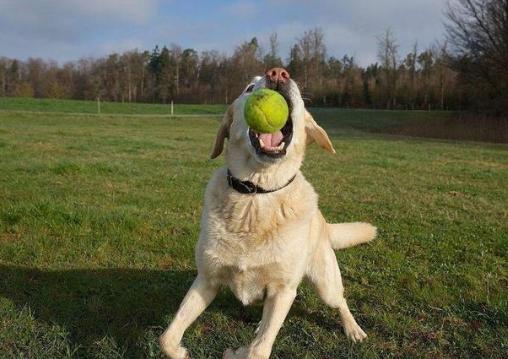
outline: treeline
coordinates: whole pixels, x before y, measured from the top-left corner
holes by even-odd
[[[267,45],[263,46],[254,38],[237,46],[232,55],[228,56],[212,50],[199,53],[193,49],[173,45],[146,51],[133,50],[100,58],[86,58],[60,65],[55,62],[32,58],[25,61],[0,57],[0,96],[23,96],[43,98],[101,99],[110,101],[167,103],[172,100],[179,103],[229,103],[236,97],[251,78],[274,66],[285,66],[299,85],[309,105],[390,109],[464,109],[471,105],[473,96],[477,96],[477,89],[463,78],[447,48],[447,43],[437,44],[430,48],[420,50],[416,43],[410,53],[401,55],[394,35],[388,30],[378,38],[378,62],[365,67],[359,65],[355,58],[346,55],[342,58],[328,57],[323,31],[317,28],[305,32],[291,48],[287,58],[283,59],[280,54],[277,34],[272,34]]]

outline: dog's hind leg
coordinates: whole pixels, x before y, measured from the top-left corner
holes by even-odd
[[[216,296],[218,289],[210,284],[206,279],[202,278],[198,275],[182,302],[179,309],[170,325],[160,337],[160,342],[161,348],[165,355],[172,359],[182,359],[189,358],[187,350],[181,346],[181,340],[185,331],[197,318],[206,308]]]
[[[371,241],[376,237],[377,232],[377,228],[368,223],[358,222],[354,222],[352,223],[348,223],[326,224],[332,248],[336,250],[350,247]]]
[[[348,338],[355,342],[361,342],[367,336],[357,323],[354,318],[349,309],[345,298],[341,275],[334,251],[326,241],[322,241],[316,251],[313,259],[307,271],[307,276],[313,284],[321,297],[326,304],[333,308],[338,308],[344,330]]]

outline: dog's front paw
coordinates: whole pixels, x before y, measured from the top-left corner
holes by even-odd
[[[249,350],[245,346],[234,351],[232,349],[228,349],[224,352],[223,357],[223,359],[248,359],[249,357]]]
[[[159,339],[160,345],[162,351],[168,358],[175,359],[191,359],[187,349],[178,344],[175,344],[163,334]]]
[[[362,342],[367,336],[367,335],[356,322],[351,322],[344,325],[344,330],[347,337],[354,342]]]
[[[226,350],[223,355],[223,359],[269,359],[269,357],[267,356],[263,356],[255,353],[247,347],[242,347],[234,351],[231,349]]]
[[[185,348],[181,346],[161,346],[162,351],[168,358],[175,359],[190,359],[190,356],[186,348]]]

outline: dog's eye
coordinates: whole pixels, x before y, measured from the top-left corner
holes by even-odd
[[[245,90],[245,93],[249,93],[253,91],[255,85],[253,84],[249,85]]]

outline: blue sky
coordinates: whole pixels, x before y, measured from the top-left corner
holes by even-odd
[[[100,56],[111,52],[132,49],[151,49],[157,44],[161,45],[175,43],[185,48],[190,47],[201,51],[215,49],[228,54],[241,42],[257,36],[263,46],[267,48],[269,34],[278,32],[281,56],[286,59],[289,48],[306,29],[320,27],[324,33],[329,55],[341,57],[345,54],[354,56],[361,65],[376,61],[376,38],[387,28],[391,28],[397,39],[402,53],[406,53],[416,40],[420,49],[444,38],[442,22],[446,0],[321,0],[317,1],[291,0],[178,1],[148,0],[0,0],[0,56],[21,58],[38,57],[63,62],[85,56]]]

